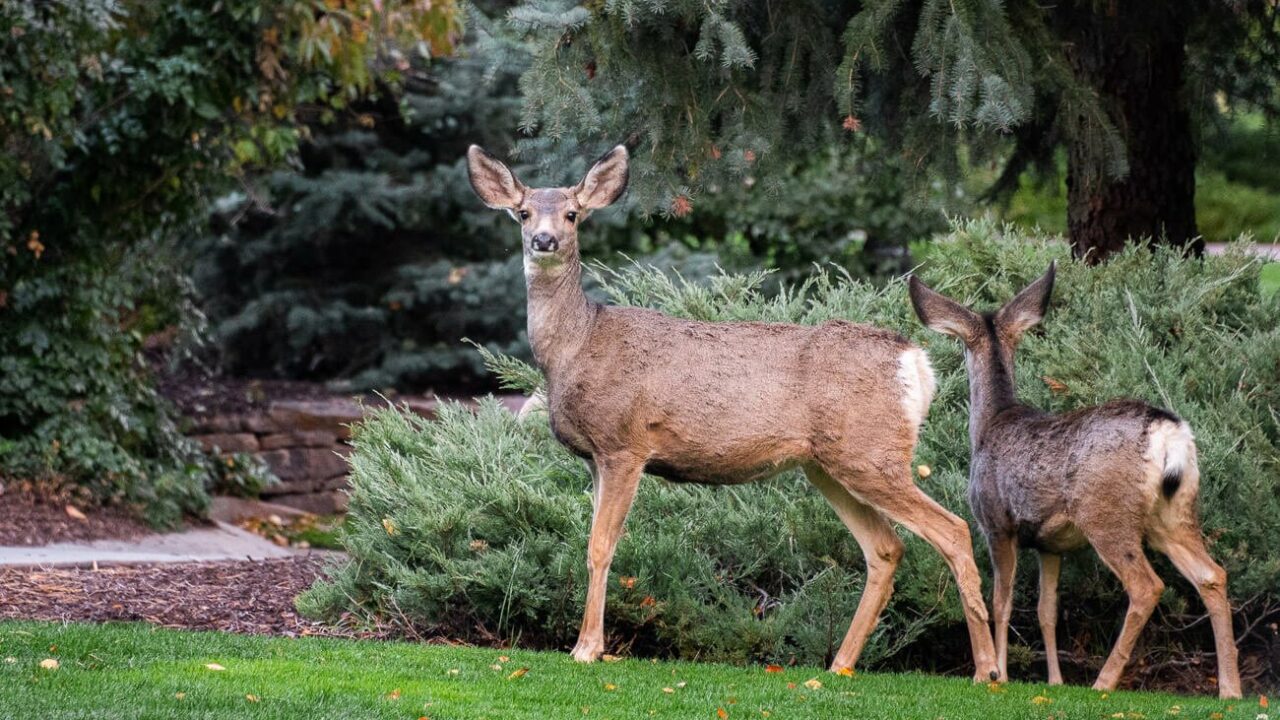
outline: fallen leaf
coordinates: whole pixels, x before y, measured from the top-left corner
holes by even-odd
[[[497,664],[495,663],[490,666],[491,669],[495,671],[501,671],[503,668],[501,664]]]
[[[717,716],[720,720],[725,720],[729,717],[727,711],[723,708],[717,708],[716,712]]]
[[[603,687],[604,690],[610,692],[614,691],[618,688],[614,683],[605,683]]]
[[[81,511],[72,505],[67,505],[65,508],[65,513],[73,519],[80,521],[87,521],[87,516]]]
[[[226,668],[217,663],[209,663],[205,665],[205,668],[211,671],[222,671]]]
[[[60,664],[58,660],[52,658],[48,658],[41,661],[39,665],[42,669],[49,670],[59,670]]]
[[[14,657],[10,656],[5,658],[5,662],[8,664],[13,664],[17,663],[17,659]]]
[[[254,694],[246,694],[245,697],[246,700],[251,703],[256,703],[260,702],[260,697]]]
[[[512,680],[520,678],[524,676],[529,672],[529,668],[525,667],[522,667],[517,669],[508,675],[507,679]]]
[[[459,675],[460,670],[456,668],[453,668],[446,671],[446,675],[455,676]]]
[[[1042,695],[1038,695],[1032,698],[1031,703],[1035,705],[1046,705],[1052,703],[1052,699]]]
[[[393,520],[389,517],[383,517],[382,524],[387,535],[393,537],[398,534],[399,531]]]
[[[682,689],[687,686],[687,682],[683,681],[679,682],[674,686],[678,689]]]
[[[931,467],[925,464],[917,465],[917,473],[920,478],[924,479],[930,477],[932,473]]]
[[[509,662],[510,658],[507,656],[503,655],[498,657],[498,661],[502,663],[504,663]]]
[[[1000,682],[996,681],[992,681],[987,684],[988,692],[995,694],[1001,694],[1006,692],[1006,690]]]
[[[386,695],[387,699],[395,701],[400,699],[402,692],[400,688],[397,688],[392,691]]]
[[[770,664],[766,666],[765,671],[767,673],[783,673],[783,667],[779,665],[774,664]]]
[[[1214,712],[1209,715],[1210,720],[1223,720],[1224,715],[1220,712]]]
[[[1174,705],[1167,710],[1167,714],[1172,715],[1179,715],[1182,709],[1179,705]]]
[[[823,685],[816,677],[805,681],[804,686],[809,689],[814,690],[821,689]]]
[[[852,668],[847,667],[843,667],[835,671],[835,675],[836,674],[843,677],[853,677],[855,673]]]
[[[639,604],[641,608],[650,607],[656,605],[656,599],[652,596],[646,596]]]
[[[1053,394],[1060,395],[1069,394],[1070,390],[1066,384],[1060,381],[1046,375],[1041,377],[1042,380],[1051,392]]]
[[[174,699],[180,700],[185,699],[187,693],[183,692],[176,692],[174,697],[176,698]]]
[[[619,579],[620,586],[626,589],[634,589],[637,580],[638,579],[632,576],[621,576]]]
[[[792,690],[796,689],[796,684],[793,682],[788,682],[787,684],[787,688],[788,690]]]
[[[1260,707],[1265,709],[1269,707],[1269,702],[1267,696],[1261,695],[1259,699],[1258,703]]]
[[[663,689],[662,687],[662,692],[668,694],[672,694],[675,692],[674,688],[668,687],[664,687]]]
[[[601,657],[603,661],[609,663],[616,662],[622,659],[618,656],[609,654],[605,654]]]

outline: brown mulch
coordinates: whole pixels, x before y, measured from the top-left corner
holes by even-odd
[[[11,483],[0,493],[0,546],[39,546],[60,542],[79,542],[106,539],[124,539],[148,534],[152,531],[123,508],[100,508],[84,511],[85,519],[76,519],[67,514],[65,500],[23,487],[18,483]]]
[[[295,636],[382,637],[382,632],[330,626],[298,616],[293,599],[321,576],[328,556],[315,553],[291,558],[251,561],[114,567],[98,569],[56,569],[40,570],[0,568],[0,618],[73,622],[142,621],[169,628],[222,631],[248,634]]]

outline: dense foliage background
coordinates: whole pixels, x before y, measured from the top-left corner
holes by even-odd
[[[145,509],[153,523],[168,524],[205,507],[205,488],[222,472],[180,435],[167,405],[158,397],[141,353],[144,336],[169,324],[200,330],[178,240],[194,235],[211,195],[257,164],[277,162],[297,148],[299,115],[336,112],[408,61],[398,47],[448,52],[458,31],[453,5],[344,0],[327,4],[301,0],[223,0],[217,3],[98,0],[24,0],[0,4],[0,283],[0,474],[77,491],[92,501],[123,501]]]
[[[1280,602],[1280,536],[1273,531],[1280,507],[1274,484],[1280,465],[1280,329],[1275,324],[1280,298],[1259,291],[1259,262],[1238,254],[1201,261],[1132,249],[1095,268],[1071,261],[1064,241],[1024,235],[986,222],[964,224],[932,248],[921,272],[923,279],[955,297],[990,308],[1001,303],[1060,259],[1055,299],[1043,327],[1025,339],[1016,363],[1020,397],[1036,407],[1063,410],[1129,395],[1172,409],[1193,424],[1200,448],[1202,517],[1212,552],[1231,573],[1231,593],[1242,615],[1255,618]],[[458,407],[429,423],[394,409],[379,410],[355,430],[348,562],[299,601],[305,612],[333,619],[349,612],[414,633],[439,632],[464,640],[560,647],[573,643],[584,597],[591,482],[584,466],[557,443],[540,415],[522,423],[491,402],[475,414]],[[690,658],[820,664],[829,661],[852,617],[864,577],[857,545],[819,495],[794,473],[764,483],[722,488],[678,485],[645,479],[612,568],[607,622],[615,647]],[[940,384],[917,454],[934,472],[919,483],[929,494],[967,519],[968,390],[959,343],[920,328],[899,280],[879,289],[828,270],[775,296],[759,292],[764,275],[718,275],[706,283],[677,280],[657,269],[637,267],[603,277],[605,293],[616,302],[657,308],[679,316],[713,321],[754,319],[807,323],[846,318],[895,328],[928,347]],[[967,653],[956,596],[941,558],[921,541],[911,537],[894,598],[864,660],[871,665],[950,671]],[[1062,629],[1071,672],[1084,676],[1104,657],[1125,603],[1120,586],[1089,552],[1065,563]],[[1194,653],[1212,647],[1207,635],[1180,627],[1198,611],[1193,590],[1161,559],[1158,570],[1171,580],[1147,647],[1154,657],[1174,647]],[[1014,626],[1036,639],[1032,571],[1023,572]],[[517,362],[498,360],[507,379],[530,390],[540,376]],[[1010,661],[1020,676],[1044,671],[1029,647],[1019,646]]]

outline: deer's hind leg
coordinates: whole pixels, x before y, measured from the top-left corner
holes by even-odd
[[[1166,554],[1175,566],[1196,588],[1204,603],[1213,628],[1218,664],[1218,688],[1222,698],[1241,698],[1241,688],[1230,606],[1226,592],[1227,578],[1226,571],[1212,559],[1204,545],[1199,529],[1189,524],[1170,533],[1162,533],[1152,538],[1154,547]]]
[[[987,682],[999,676],[986,606],[981,591],[981,579],[975,562],[970,532],[967,524],[933,500],[911,481],[909,457],[901,465],[900,472],[888,473],[854,469],[835,463],[823,462],[823,468],[861,503],[873,507],[890,520],[901,524],[928,542],[942,555],[955,577],[970,636],[975,663],[975,681]]]
[[[867,568],[866,580],[854,618],[832,662],[830,670],[853,669],[869,636],[878,624],[879,618],[893,592],[893,578],[904,551],[904,546],[888,521],[875,509],[857,500],[841,485],[819,468],[805,470],[810,482],[819,489],[857,541],[864,556]]]
[[[1113,690],[1117,686],[1138,638],[1159,600],[1164,584],[1156,574],[1144,554],[1141,535],[1136,532],[1117,537],[1112,527],[1104,542],[1097,542],[1086,529],[1086,534],[1103,561],[1119,578],[1129,598],[1129,605],[1120,634],[1093,687],[1099,690]]]

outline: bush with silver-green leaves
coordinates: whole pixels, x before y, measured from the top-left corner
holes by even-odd
[[[1202,473],[1201,508],[1212,554],[1232,573],[1230,590],[1243,623],[1280,596],[1280,416],[1280,298],[1259,292],[1259,263],[1238,252],[1202,260],[1134,248],[1095,268],[1074,262],[1060,239],[1014,236],[987,221],[959,225],[931,251],[919,272],[930,285],[966,302],[993,308],[1042,272],[1052,258],[1061,263],[1053,303],[1043,326],[1026,337],[1017,357],[1017,385],[1023,401],[1055,412],[1126,395],[1168,407],[1190,421],[1198,438]],[[415,634],[439,634],[466,641],[567,648],[576,636],[586,585],[585,549],[591,513],[588,472],[553,439],[543,415],[520,420],[490,401],[476,412],[450,407],[433,423],[389,407],[373,410],[355,430],[347,561],[298,601],[305,613],[334,619],[346,612]],[[713,660],[823,663],[831,657],[852,618],[865,576],[858,546],[820,496],[795,472],[770,481],[735,487],[698,487],[645,479],[612,566],[606,620],[612,650]],[[769,298],[756,291],[762,275],[718,276],[694,283],[650,268],[635,267],[617,272],[596,269],[612,302],[655,307],[675,315],[713,321],[757,319],[812,324],[839,318],[896,328],[928,348],[939,387],[917,451],[917,462],[933,469],[918,485],[967,519],[968,389],[959,342],[923,329],[912,313],[902,281],[879,289],[827,271]],[[891,600],[862,664],[963,672],[969,656],[956,594],[940,556],[903,530],[908,548]],[[1065,561],[1061,622],[1068,672],[1084,676],[1115,636],[1125,604],[1119,585],[1090,553],[1079,553]],[[1169,587],[1145,642],[1164,651],[1209,649],[1204,624],[1177,631],[1201,610],[1193,591],[1162,559],[1156,562]],[[1025,642],[1040,648],[1034,610],[1034,556],[1024,557],[1011,663],[1016,673],[1044,672]],[[528,391],[538,373],[508,361],[500,363],[502,376]],[[985,547],[977,534],[974,545],[985,572]]]

